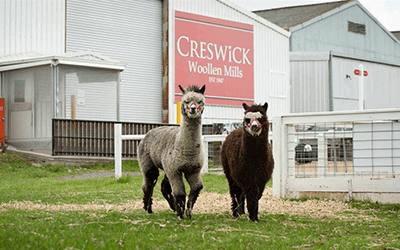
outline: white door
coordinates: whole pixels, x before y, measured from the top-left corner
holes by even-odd
[[[11,85],[10,92],[10,106],[9,110],[10,120],[9,128],[10,134],[10,139],[26,139],[33,138],[34,135],[33,130],[33,104],[34,84],[33,86],[34,78],[34,74],[29,70],[18,70],[10,73],[10,81]]]

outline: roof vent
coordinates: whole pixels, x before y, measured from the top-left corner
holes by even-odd
[[[359,34],[361,34],[365,35],[366,33],[366,28],[365,24],[361,24],[348,21],[348,31],[351,32]]]

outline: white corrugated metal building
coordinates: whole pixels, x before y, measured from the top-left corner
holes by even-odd
[[[351,110],[357,110],[359,100],[358,77],[354,73],[361,63],[369,75],[364,78],[364,109],[400,108],[400,101],[398,97],[400,93],[400,41],[377,20],[362,4],[355,0],[345,0],[318,4],[294,6],[276,9],[257,11],[253,12],[280,26],[285,28],[291,32],[290,42],[291,94],[291,113]]]
[[[0,0],[0,55],[4,62],[10,63],[20,53],[24,57],[33,53],[35,57],[46,56],[68,56],[77,53],[99,55],[97,59],[108,58],[114,63],[125,66],[118,80],[116,115],[109,115],[109,120],[116,120],[149,123],[177,123],[177,104],[174,98],[175,81],[174,56],[175,43],[174,39],[175,23],[174,13],[178,11],[221,20],[251,25],[253,29],[254,83],[249,82],[249,86],[254,85],[253,101],[257,103],[269,102],[268,116],[272,117],[289,111],[289,41],[290,33],[266,20],[225,0],[165,0],[109,1],[105,0],[93,1],[63,0],[56,1]],[[55,91],[50,91],[48,97],[54,101],[53,117],[71,119],[71,96],[77,96],[77,119],[104,120],[95,110],[102,109],[98,102],[91,102],[87,93],[92,92],[100,99],[109,99],[113,92],[106,88],[102,84],[92,85],[88,89],[70,79],[70,83],[63,87],[62,92],[54,86]],[[239,106],[208,104],[205,110],[203,124],[241,121],[244,110]],[[6,86],[8,82],[2,76],[1,80],[0,96],[7,99]],[[65,105],[57,114],[56,100],[62,100]],[[8,121],[5,128],[14,126]],[[37,89],[34,93],[39,93],[43,90]],[[6,138],[10,139],[10,134],[6,134]],[[31,137],[21,139],[35,139]]]

